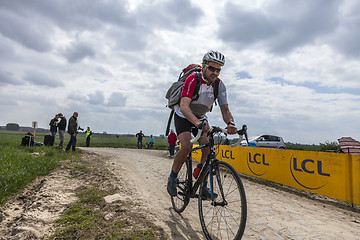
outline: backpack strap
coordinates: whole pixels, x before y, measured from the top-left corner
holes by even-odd
[[[167,125],[166,130],[165,136],[168,136],[169,135],[171,122],[175,111],[172,109],[170,113]]]
[[[193,96],[192,100],[197,100],[199,97],[199,93],[201,81],[200,76],[200,72],[194,72],[196,79],[196,85],[195,87]],[[194,94],[195,94],[197,95],[194,96]]]
[[[200,89],[201,80],[200,79],[200,74],[199,72],[195,72],[196,79],[197,83],[195,89],[194,88],[194,93],[197,93],[197,95],[196,99],[192,98],[195,100],[199,97],[198,94],[198,93]],[[219,88],[219,82],[220,82],[219,78],[217,78],[214,83],[214,97],[215,105],[217,105],[216,102],[218,96]]]
[[[214,86],[214,98],[215,104],[216,106],[216,101],[218,96],[219,88],[219,83],[220,81],[218,77],[215,81]]]
[[[216,101],[218,96],[219,88],[219,78],[217,78],[214,83],[214,101],[215,105],[217,105]],[[211,106],[209,111],[212,112],[213,106],[213,105]]]

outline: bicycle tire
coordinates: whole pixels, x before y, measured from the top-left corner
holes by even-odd
[[[188,163],[188,159],[178,173],[177,184],[177,192],[178,192],[176,196],[171,196],[171,199],[172,205],[174,209],[177,213],[180,213],[184,211],[190,200],[189,191],[189,177],[193,177],[191,175],[191,169],[189,173]]]
[[[212,200],[207,200],[199,196],[198,203],[199,213],[201,225],[206,239],[241,239],[245,229],[247,213],[246,197],[243,185],[238,173],[236,171],[229,163],[218,161],[212,165],[213,179],[213,192],[217,194],[214,202],[221,203],[223,199],[220,189],[222,186],[224,197],[227,203],[225,206],[216,206],[212,205]],[[203,182],[200,187],[200,193],[205,186]],[[209,179],[209,169],[206,174],[207,174],[205,179]],[[210,179],[208,184],[210,188]]]

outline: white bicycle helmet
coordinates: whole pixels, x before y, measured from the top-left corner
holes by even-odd
[[[210,61],[210,62],[214,62],[220,64],[222,67],[225,63],[225,59],[224,55],[219,52],[215,51],[210,51],[206,53],[203,58],[203,63],[206,63]]]

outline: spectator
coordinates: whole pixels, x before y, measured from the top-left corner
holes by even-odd
[[[78,127],[77,119],[78,115],[78,112],[74,112],[72,117],[70,117],[68,127],[68,132],[70,135],[70,139],[66,148],[65,151],[69,151],[71,147],[72,149],[72,151],[75,152],[76,148],[76,144],[77,140],[76,138],[78,131],[77,133]]]
[[[176,145],[177,137],[173,130],[171,128],[170,134],[168,135],[169,151],[170,154],[169,157],[174,157],[175,145]]]
[[[62,113],[58,113],[58,117],[60,118],[60,122],[58,123],[59,137],[60,141],[59,146],[60,149],[62,149],[64,144],[64,138],[66,127],[67,121],[65,117]]]
[[[87,129],[85,133],[86,135],[86,147],[89,147],[90,145],[90,139],[92,134],[92,130],[91,132],[90,127],[87,127]]]
[[[56,132],[57,134],[58,121],[58,117],[59,119],[58,115],[54,115],[56,116],[52,119],[51,120],[49,124],[50,126],[50,132],[54,139],[55,142]]]
[[[152,148],[155,142],[153,135],[150,135],[150,142],[145,145],[147,145],[147,149]]]
[[[146,136],[142,133],[142,130],[140,130],[140,132],[136,134],[137,139],[138,139],[137,143],[137,147],[139,150],[139,146],[140,144],[140,149],[142,149],[142,138]]]

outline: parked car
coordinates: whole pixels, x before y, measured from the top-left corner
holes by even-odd
[[[257,147],[276,148],[281,149],[285,149],[286,147],[286,145],[282,137],[280,137],[272,135],[263,135],[259,136],[253,137],[249,139],[249,146]],[[242,141],[241,144],[243,146],[248,146],[247,142],[246,141]]]

